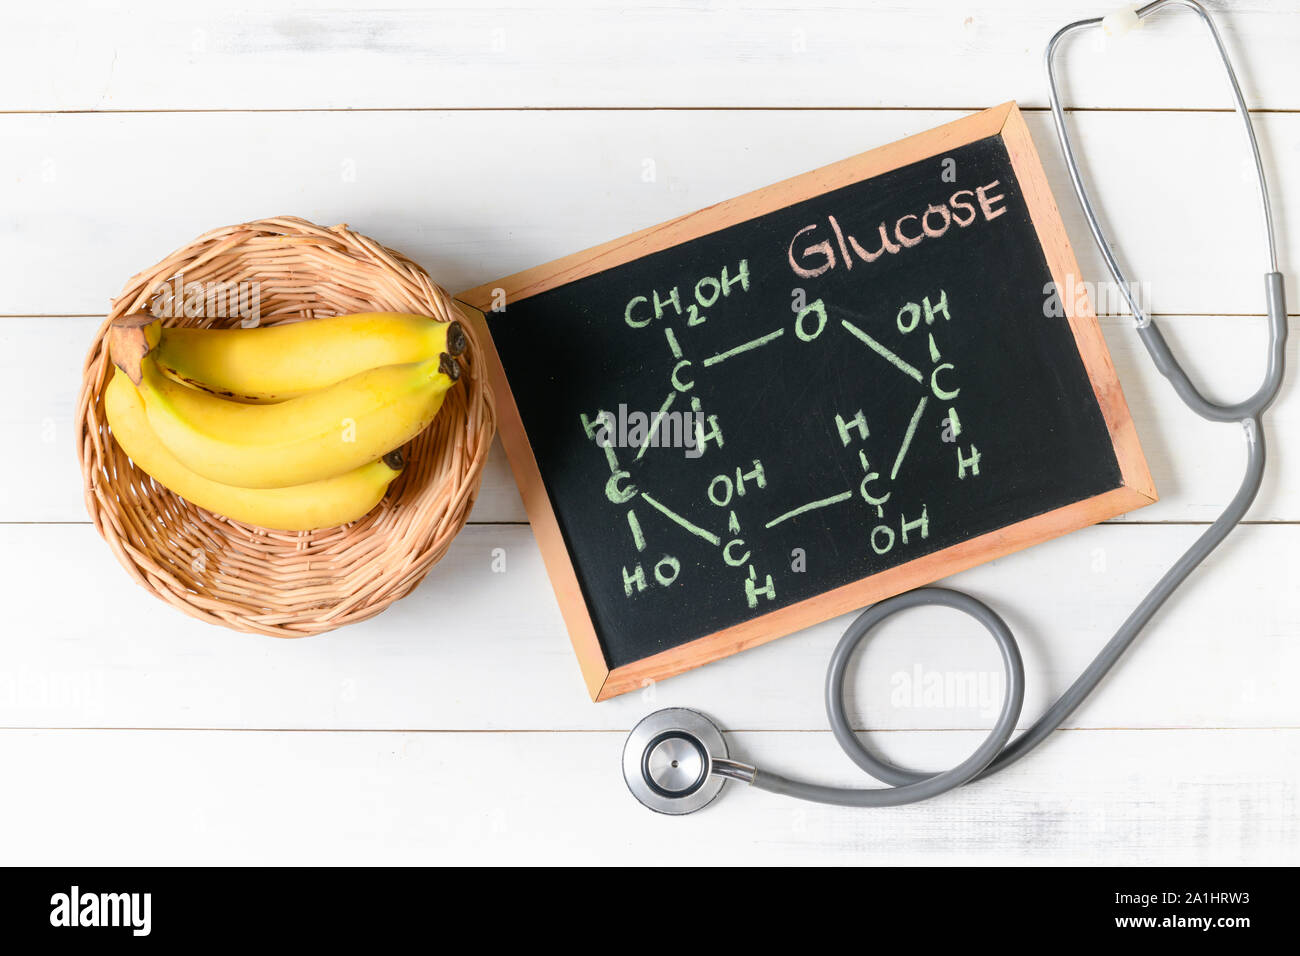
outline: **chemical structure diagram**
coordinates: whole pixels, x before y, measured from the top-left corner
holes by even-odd
[[[717,549],[719,564],[733,575],[749,610],[778,598],[771,566],[756,557],[737,509],[745,498],[752,514],[768,490],[768,468],[760,458],[736,454],[726,443],[724,423],[711,413],[696,390],[696,378],[724,363],[741,363],[758,351],[790,334],[805,344],[838,337],[859,347],[886,367],[881,373],[903,375],[916,390],[915,406],[900,439],[872,433],[867,410],[861,407],[836,411],[832,420],[842,448],[856,458],[862,477],[855,487],[828,489],[824,496],[798,503],[773,504],[760,528],[767,531],[807,513],[859,501],[872,525],[867,540],[874,554],[883,556],[929,537],[931,516],[924,500],[910,514],[890,502],[905,475],[907,457],[928,413],[937,417],[942,441],[952,446],[954,477],[963,481],[980,477],[981,452],[966,438],[958,408],[961,389],[959,370],[941,351],[942,328],[953,320],[949,298],[944,289],[900,306],[893,324],[902,343],[924,338],[930,363],[918,366],[848,319],[836,319],[822,298],[791,308],[791,323],[702,358],[687,351],[691,329],[708,322],[708,311],[723,299],[746,296],[750,289],[750,262],[742,259],[734,272],[727,268],[696,281],[687,299],[676,284],[665,294],[636,295],[627,302],[622,318],[631,329],[661,329],[668,359],[667,394],[654,414],[606,409],[578,415],[586,437],[604,452],[610,473],[603,492],[609,502],[622,508],[633,552],[621,569],[624,596],[630,599],[652,587],[671,588],[682,572],[681,559],[670,550],[651,549],[642,518],[652,512],[668,520],[666,528],[701,539]],[[708,457],[718,464],[693,507],[665,500],[654,488],[642,487],[635,476],[637,465],[651,448],[684,447],[689,458]]]

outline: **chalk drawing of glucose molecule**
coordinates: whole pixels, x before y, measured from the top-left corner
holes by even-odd
[[[675,531],[701,539],[717,549],[720,566],[734,575],[750,610],[777,597],[773,576],[756,563],[736,508],[743,498],[760,495],[768,486],[765,465],[759,457],[730,462],[709,477],[700,510],[717,520],[690,520],[676,502],[671,504],[634,481],[633,470],[651,448],[684,448],[689,458],[725,455],[725,427],[694,392],[697,374],[744,357],[792,332],[803,343],[817,342],[833,325],[822,298],[796,309],[791,323],[697,361],[684,350],[673,322],[681,324],[684,336],[708,320],[708,311],[722,299],[748,294],[750,282],[749,262],[742,259],[734,272],[726,268],[696,281],[688,300],[676,285],[666,294],[635,295],[624,307],[624,322],[637,330],[659,321],[672,364],[666,376],[668,391],[654,414],[605,409],[579,418],[586,437],[603,450],[610,472],[603,492],[611,503],[622,506],[635,557],[621,568],[624,595],[630,599],[652,587],[671,587],[681,575],[681,562],[673,553],[650,551],[637,509],[640,504],[666,518]],[[961,390],[954,363],[944,360],[935,332],[938,321],[951,322],[947,293],[941,289],[935,298],[906,303],[896,312],[895,325],[903,341],[923,331],[931,360],[924,371],[848,320],[837,323],[842,332],[917,388],[917,400],[902,438],[876,464],[868,418],[862,408],[834,414],[834,424],[844,449],[854,445],[862,476],[858,484],[774,513],[761,527],[766,531],[806,513],[861,499],[875,523],[869,534],[870,547],[879,556],[929,536],[930,515],[924,501],[912,515],[888,507],[913,442],[928,410],[941,416],[942,440],[955,446],[955,475],[960,481],[980,474],[981,454],[974,444],[961,445],[963,430],[957,406]],[[620,448],[629,460],[620,462]]]

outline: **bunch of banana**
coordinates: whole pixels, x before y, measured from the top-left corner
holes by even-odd
[[[348,523],[370,512],[405,465],[400,448],[430,425],[461,370],[456,358],[467,346],[460,323],[396,313],[366,313],[309,320],[290,325],[226,330],[166,329],[151,315],[132,315],[116,321],[110,331],[110,354],[117,369],[105,395],[106,416],[115,439],[134,463],[165,487],[198,506],[250,524],[281,530],[306,530]]]

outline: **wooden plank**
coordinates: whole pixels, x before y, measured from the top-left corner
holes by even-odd
[[[665,817],[645,810],[627,793],[617,766],[623,734],[173,732],[0,732],[0,759],[19,785],[0,790],[0,842],[11,865],[440,864],[757,864],[1292,864],[1300,847],[1294,794],[1300,783],[1300,729],[1238,731],[1090,731],[1059,734],[1037,753],[996,778],[928,803],[884,810],[857,810],[798,803],[730,783],[714,805],[689,818]],[[771,767],[846,785],[873,785],[843,758],[829,733],[742,733],[728,735],[733,754]],[[975,747],[979,735],[968,733],[891,733],[883,748],[895,759],[930,768],[952,764]],[[94,800],[86,799],[86,781],[94,781]]]
[[[329,224],[344,221],[419,260],[447,288],[459,290],[581,250],[951,120],[954,112],[883,111],[852,115],[815,111],[613,111],[0,115],[0,209],[0,258],[8,267],[0,292],[0,314],[102,314],[128,278],[211,227],[289,212]],[[1224,113],[1103,112],[1074,114],[1072,126],[1112,234],[1151,308],[1162,313],[1262,313],[1265,260],[1258,209],[1235,116]],[[1071,190],[1045,113],[1026,116],[1085,276],[1095,281],[1106,275]],[[1300,153],[1300,113],[1259,115],[1260,142],[1272,176],[1279,236],[1300,235],[1300,190],[1279,189],[1284,158]],[[1283,243],[1282,271],[1300,275],[1300,243]],[[1145,143],[1150,164],[1135,170],[1131,157]],[[1093,299],[1099,313],[1113,312],[1114,294]],[[189,144],[182,164],[165,144]],[[1209,275],[1203,266],[1211,249],[1217,266]]]
[[[49,3],[13,9],[0,43],[0,109],[170,109],[418,107],[769,106],[973,107],[1016,98],[1026,105],[1044,105],[1046,94],[1040,59],[1048,38],[1064,23],[1110,9],[1064,0],[966,5],[937,0],[867,5],[793,4],[780,0],[675,5],[642,0],[612,6],[593,0],[467,3],[463,0],[394,0],[375,10],[323,5],[307,9],[292,0],[276,0],[227,9],[136,0],[125,12],[108,5]],[[1212,48],[1192,16],[1173,12],[1103,49],[1099,37],[1079,39],[1064,62],[1071,103],[1087,106],[1203,107],[1227,105],[1225,89]],[[1249,5],[1211,4],[1252,106],[1276,109],[1300,107],[1293,67],[1300,26],[1287,0],[1267,0]],[[1186,69],[1190,57],[1203,58],[1204,68]]]
[[[0,470],[0,521],[86,521],[71,429],[80,366],[99,317],[0,317],[0,445],[12,451],[14,466]],[[1150,362],[1127,318],[1102,318],[1101,323],[1162,500],[1134,518],[1143,521],[1209,521],[1216,517],[1240,478],[1244,451],[1238,427],[1205,422],[1185,408]],[[1167,339],[1213,396],[1235,400],[1253,391],[1263,370],[1266,333],[1262,319],[1243,316],[1179,316],[1160,320]],[[1268,414],[1269,470],[1251,520],[1300,521],[1300,450],[1285,438],[1300,426],[1300,393],[1289,385]],[[490,455],[472,522],[522,522],[527,520],[509,467],[498,443]],[[1292,375],[1300,374],[1300,336],[1291,336],[1287,357]]]
[[[685,241],[728,228],[800,202],[831,192],[1000,133],[1016,104],[1007,102],[914,134],[772,184],[760,190],[723,200],[675,219],[652,224],[636,232],[502,278],[494,277],[486,284],[456,293],[458,298],[482,311],[490,310],[499,295],[509,304],[661,251]]]
[[[0,726],[460,729],[625,729],[655,706],[685,705],[712,711],[730,729],[823,729],[821,685],[831,650],[850,618],[845,616],[606,703],[590,704],[532,536],[521,526],[470,526],[415,592],[372,621],[295,642],[248,636],[190,620],[131,583],[90,527],[83,525],[0,525],[0,579],[6,582],[5,654],[0,662]],[[1300,726],[1300,704],[1288,677],[1299,669],[1300,525],[1252,525],[1240,529],[1168,606],[1095,697],[1069,720],[1076,727]],[[1034,719],[1077,675],[1160,574],[1202,529],[1191,526],[1099,525],[967,572],[948,582],[991,603],[1018,636],[1028,671],[1025,720]],[[974,621],[933,607],[888,620],[856,665],[850,708],[858,726],[893,729],[990,727],[1000,702],[1001,671],[995,646]]]

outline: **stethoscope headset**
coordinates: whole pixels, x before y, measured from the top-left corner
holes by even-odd
[[[825,704],[832,731],[842,749],[862,770],[888,786],[877,788],[838,788],[793,779],[731,759],[722,731],[702,713],[686,708],[667,708],[647,715],[630,732],[623,751],[623,773],[631,793],[648,808],[674,816],[699,810],[715,798],[729,778],[769,791],[819,803],[857,807],[895,806],[926,800],[1008,768],[1043,742],[1091,694],[1163,604],[1244,517],[1260,489],[1266,458],[1262,418],[1282,385],[1287,324],[1283,277],[1277,270],[1277,255],[1266,179],[1252,122],[1226,49],[1207,11],[1194,0],[1158,0],[1121,17],[1094,18],[1071,23],[1053,35],[1044,53],[1052,114],[1069,173],[1093,236],[1111,274],[1132,310],[1138,333],[1154,363],[1189,408],[1212,422],[1238,422],[1244,430],[1248,462],[1240,487],[1221,514],[1150,590],[1084,672],[1039,719],[1012,741],[1024,701],[1024,669],[1016,641],[1003,618],[983,602],[953,589],[930,587],[909,591],[866,608],[849,626],[833,652],[825,681]],[[1197,389],[1172,353],[1157,325],[1140,307],[1089,200],[1066,126],[1053,65],[1054,50],[1066,35],[1088,28],[1126,28],[1175,3],[1195,11],[1217,46],[1253,156],[1268,243],[1270,266],[1265,282],[1269,344],[1268,365],[1261,385],[1249,399],[1228,405],[1211,402]],[[943,606],[967,613],[989,630],[999,648],[1006,679],[1005,695],[995,725],[975,752],[951,769],[931,774],[900,768],[870,753],[855,735],[845,710],[844,689],[848,664],[857,648],[878,624],[903,610],[921,606]]]

